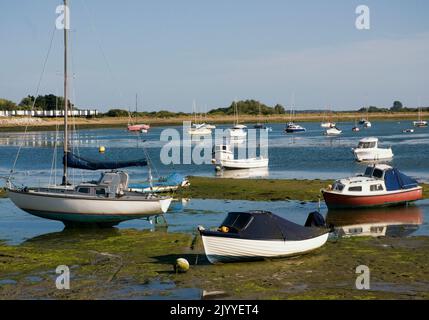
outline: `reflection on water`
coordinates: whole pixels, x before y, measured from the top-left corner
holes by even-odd
[[[258,178],[262,178],[269,177],[269,169],[267,168],[256,168],[255,169],[251,169],[229,170],[224,170],[216,171],[216,176],[222,178],[243,179]]]
[[[369,236],[376,237],[382,236],[395,237],[406,237],[416,232],[423,223],[423,210],[417,206],[407,206],[403,207],[397,207],[359,210],[335,211],[329,211],[326,218],[327,224],[332,225],[335,229],[336,234],[340,237]]]

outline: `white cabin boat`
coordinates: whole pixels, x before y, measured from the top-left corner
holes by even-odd
[[[342,134],[342,130],[338,129],[340,128],[335,127],[327,129],[325,134],[328,136],[337,136],[341,134]]]
[[[372,138],[365,138],[360,141],[357,148],[352,149],[355,159],[359,162],[370,161],[391,160],[394,155],[391,148],[378,148],[378,142],[379,142],[378,138],[370,137]]]
[[[218,145],[214,147],[214,157],[211,162],[215,165],[218,170],[225,169],[246,169],[261,168],[268,167],[269,159],[265,157],[261,156],[253,158],[243,159],[235,159],[233,151],[231,149],[230,145]]]
[[[363,127],[366,128],[371,128],[372,127],[372,123],[370,121],[366,121],[363,123]]]

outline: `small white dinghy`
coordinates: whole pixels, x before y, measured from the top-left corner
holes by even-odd
[[[332,127],[332,128],[327,129],[325,134],[328,136],[337,136],[341,134],[342,133],[342,129],[341,131],[340,129],[336,127]]]
[[[241,159],[235,159],[233,151],[231,149],[230,145],[218,145],[214,147],[212,163],[215,165],[217,170],[226,169],[248,169],[261,168],[268,167],[269,159],[265,157],[261,156],[253,158]]]
[[[369,138],[365,138],[360,141],[357,148],[352,149],[355,159],[359,162],[370,161],[391,160],[394,155],[391,148],[387,148],[383,149],[378,147],[378,142],[379,142],[378,138],[371,137]]]
[[[200,226],[198,229],[202,237],[205,253],[210,263],[214,264],[219,263],[253,260],[259,260],[294,256],[304,254],[319,248],[325,244],[329,235],[329,231],[325,226],[325,222],[322,216],[317,212],[311,213],[308,218],[305,227],[294,223],[275,215],[270,212],[260,211],[251,211],[249,212],[234,212],[230,213],[217,231],[209,231]]]

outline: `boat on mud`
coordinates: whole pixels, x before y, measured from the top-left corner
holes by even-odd
[[[217,145],[214,147],[212,163],[215,165],[217,170],[228,169],[246,169],[263,168],[268,167],[269,161],[268,157],[261,156],[252,158],[242,159],[234,159],[234,153],[229,145]]]
[[[210,263],[220,263],[259,260],[287,257],[301,255],[317,249],[325,244],[329,235],[329,229],[325,227],[325,222],[322,216],[318,212],[314,212],[310,214],[304,227],[303,226],[293,223],[270,212],[262,211],[251,211],[247,212],[230,212],[217,231],[209,231],[200,226],[198,229],[202,239],[206,256]]]
[[[367,167],[363,175],[337,180],[334,185],[322,190],[322,194],[329,209],[354,208],[379,207],[388,206],[401,205],[422,199],[422,187],[418,185],[417,181],[402,173],[397,169],[384,164],[372,165]]]
[[[391,148],[379,148],[379,142],[378,138],[371,137],[369,138],[365,138],[360,140],[357,148],[353,148],[352,151],[357,162],[373,161],[391,160],[394,155]]]

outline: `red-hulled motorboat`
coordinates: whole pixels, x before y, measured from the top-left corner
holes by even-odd
[[[131,125],[131,124],[127,126],[128,131],[133,131],[137,132],[137,131],[141,132],[143,130],[148,131],[150,129],[150,125],[143,124],[139,124]]]
[[[399,205],[404,204],[422,199],[422,189],[415,180],[402,173],[397,169],[387,165],[381,164],[368,166],[364,174],[359,176],[338,180],[333,185],[321,191],[329,209],[352,208],[387,206]]]

